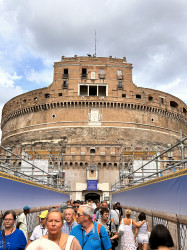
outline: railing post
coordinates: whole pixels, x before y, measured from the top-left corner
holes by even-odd
[[[177,225],[177,232],[178,240],[177,238],[178,242],[178,246],[180,250],[181,248],[181,244],[180,231],[180,223],[177,215],[176,213]]]

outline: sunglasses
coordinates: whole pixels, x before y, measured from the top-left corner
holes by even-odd
[[[75,208],[79,208],[79,206],[72,206]]]
[[[77,214],[78,217],[85,216],[78,213]]]

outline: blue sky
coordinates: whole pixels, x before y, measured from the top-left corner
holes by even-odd
[[[136,85],[144,87],[156,89],[170,93],[178,97],[187,103],[187,4],[186,0],[133,0],[129,1],[119,0],[105,0],[101,1],[97,0],[71,0],[67,1],[61,0],[16,0],[0,0],[0,114],[4,104],[10,99],[17,95],[37,88],[41,88],[48,85],[52,82],[54,61],[60,61],[62,55],[67,56],[94,54],[94,34],[96,29],[97,35],[97,55],[100,56],[126,57],[128,62],[133,64],[133,80]]]

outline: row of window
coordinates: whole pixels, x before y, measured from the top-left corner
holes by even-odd
[[[79,86],[79,90],[78,95],[81,96],[108,96],[108,86],[106,85],[99,85],[101,84],[95,85],[82,85],[80,84]],[[174,101],[170,101],[170,107],[174,108],[178,108],[178,103]],[[162,97],[160,97],[160,102],[163,106],[165,103],[164,98]],[[44,96],[46,98],[50,98],[50,94],[49,93],[45,93]],[[140,99],[143,97],[139,94],[136,94],[136,99]],[[148,96],[148,100],[151,101],[153,101],[154,100],[152,96]],[[183,107],[183,113],[185,113],[186,115],[187,111],[186,108]],[[126,94],[124,92],[122,95],[122,98],[126,98]],[[63,94],[62,93],[58,93],[58,96],[63,96]],[[36,97],[34,97],[34,101],[36,101],[39,99]],[[26,103],[26,99],[24,99],[23,101],[24,105]],[[65,83],[64,88],[68,87],[67,86]]]
[[[72,162],[68,163],[69,162],[64,162],[64,164],[62,165],[67,166],[72,166],[79,167],[77,166],[84,167],[82,166],[88,167],[88,163],[79,162],[81,163],[75,162],[76,163]],[[97,166],[99,167],[103,167],[101,166],[105,167],[109,166],[107,167],[113,167],[111,166],[117,167],[118,164],[116,163],[109,163],[103,162],[105,163],[98,163]]]
[[[68,79],[69,77],[69,73],[67,68],[65,68],[62,76],[63,79]],[[87,68],[82,68],[81,77],[82,78],[87,78]],[[123,77],[123,71],[121,70],[117,70],[117,79],[121,79],[122,81]],[[105,71],[104,69],[100,69],[99,77],[100,79],[104,79],[105,77]],[[96,75],[95,72],[91,72],[91,78],[92,80],[96,79]]]

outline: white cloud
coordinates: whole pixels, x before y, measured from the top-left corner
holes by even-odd
[[[127,61],[133,64],[134,69],[133,71],[135,83],[139,86],[164,89],[168,92],[173,93],[184,100],[187,100],[183,93],[187,92],[187,85],[184,79],[186,78],[187,30],[187,5],[185,0],[172,1],[170,0],[147,0],[141,1],[133,0],[129,1],[117,0],[116,1],[108,0],[103,1],[97,0],[82,0],[78,1],[72,0],[67,1],[59,0],[42,0],[38,1],[34,0],[19,0],[15,1],[9,0],[0,0],[0,33],[2,40],[0,47],[0,59],[3,63],[2,68],[12,76],[14,72],[19,72],[20,69],[25,72],[16,74],[22,76],[22,89],[25,80],[30,81],[33,89],[41,85],[51,83],[53,74],[49,67],[63,55],[67,56],[93,54],[94,52],[94,33],[96,28],[97,34],[97,55],[102,56],[127,57]],[[169,88],[164,87],[176,81],[175,79],[181,79],[180,83],[181,91],[176,84]],[[36,64],[37,57],[41,59],[42,67]]]
[[[13,87],[14,85],[14,81],[18,80],[22,78],[22,76],[18,76],[16,72],[15,71],[12,75],[5,71],[1,68],[0,69],[0,86],[7,87]]]
[[[186,89],[187,81],[187,77],[181,78],[183,77],[179,78],[178,78],[164,85],[160,85],[156,86],[157,89],[165,92],[169,92],[171,94],[175,96],[180,96],[180,97],[183,101],[187,103],[187,93]]]
[[[38,84],[45,85],[46,87],[46,84],[51,84],[53,79],[52,80],[53,74],[53,69],[49,70],[50,69],[46,69],[42,71],[38,71],[36,72],[33,68],[31,71],[26,74],[26,79],[29,81],[34,82]]]

